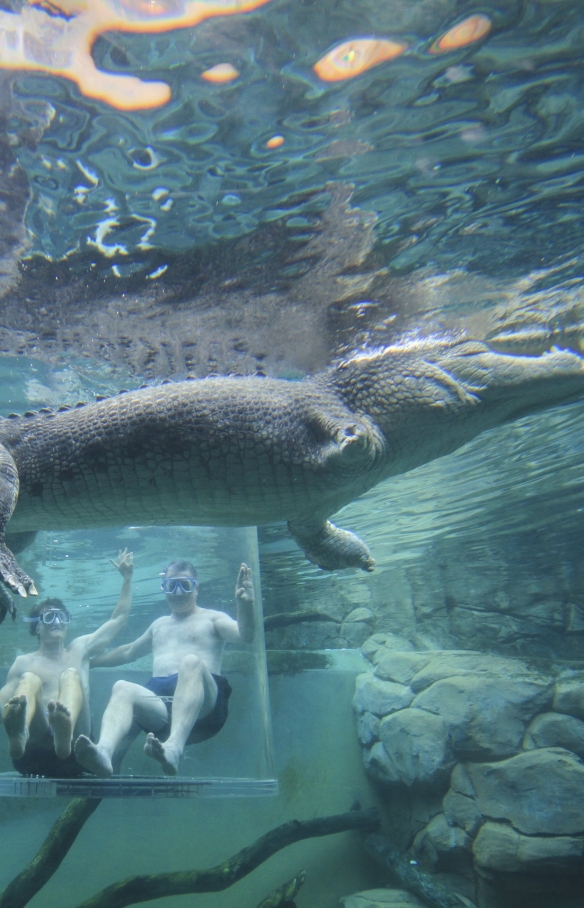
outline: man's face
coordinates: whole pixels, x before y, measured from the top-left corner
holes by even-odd
[[[70,619],[69,613],[64,609],[56,609],[52,608],[43,610],[37,626],[37,632],[40,642],[49,642],[64,641],[66,637],[68,624],[67,617]]]
[[[197,581],[189,571],[180,571],[169,569],[163,578],[162,585],[166,595],[166,599],[167,603],[173,612],[178,613],[191,611],[196,604],[197,592]]]

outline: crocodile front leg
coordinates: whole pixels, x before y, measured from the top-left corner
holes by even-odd
[[[17,503],[19,488],[19,480],[17,467],[12,457],[5,447],[0,444],[0,580],[6,584],[12,591],[23,597],[29,595],[38,595],[33,581],[19,566],[13,554],[5,544],[5,529]]]
[[[16,609],[12,601],[12,598],[6,588],[0,583],[0,624],[4,621],[6,614],[10,613],[14,622],[16,619]]]
[[[338,528],[328,520],[323,522],[303,523],[292,521],[288,523],[288,530],[308,559],[323,569],[328,570],[342,569],[349,567],[356,567],[369,572],[373,571],[375,563],[367,546],[355,533]]]

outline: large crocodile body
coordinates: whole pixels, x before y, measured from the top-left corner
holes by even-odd
[[[386,349],[355,357],[299,382],[253,377],[212,378],[165,384],[54,412],[46,411],[0,420],[0,578],[19,594],[35,593],[34,584],[17,563],[3,536],[9,522],[9,545],[13,533],[130,524],[257,525],[286,519],[292,535],[310,559],[327,570],[352,566],[371,570],[374,563],[366,545],[353,533],[336,528],[327,518],[388,476],[401,473],[455,450],[484,430],[537,409],[584,396],[584,364],[580,354],[555,349],[537,357],[500,354],[477,342],[444,343]]]

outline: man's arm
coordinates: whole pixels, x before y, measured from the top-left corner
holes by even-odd
[[[110,619],[102,625],[93,633],[82,638],[89,656],[96,656],[109,646],[115,637],[126,625],[130,610],[132,594],[131,584],[133,569],[133,554],[125,550],[120,552],[117,561],[110,561],[123,577],[123,581],[119,599]]]
[[[237,621],[235,622],[228,615],[224,615],[215,620],[215,627],[220,637],[229,642],[239,642],[249,643],[253,642],[255,631],[254,604],[254,594],[251,571],[247,564],[241,564],[235,588],[235,596],[237,607]]]
[[[150,626],[145,633],[134,641],[116,648],[107,653],[103,653],[91,659],[90,667],[112,667],[132,662],[144,655],[152,651],[152,626]]]

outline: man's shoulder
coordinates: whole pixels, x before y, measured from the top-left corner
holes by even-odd
[[[224,616],[228,614],[223,610],[207,607],[197,606],[197,612],[195,612],[193,617],[201,617],[213,620],[216,618]]]
[[[74,652],[82,650],[86,648],[91,638],[91,633],[86,635],[81,635],[71,640],[65,648],[67,652]]]
[[[156,628],[161,627],[169,623],[170,623],[171,616],[165,615],[154,620],[149,626],[145,632],[146,633]]]
[[[39,664],[40,657],[39,650],[34,650],[30,652],[18,655],[15,659],[11,667],[10,671],[22,674],[28,671],[35,671],[35,670]]]
[[[226,611],[218,609],[208,609],[206,610],[209,620],[214,622],[218,620],[223,620],[227,619],[230,621],[236,621]]]
[[[29,653],[21,654],[16,657],[13,663],[12,668],[15,670],[20,670],[24,671],[34,660],[38,653],[38,649]]]

